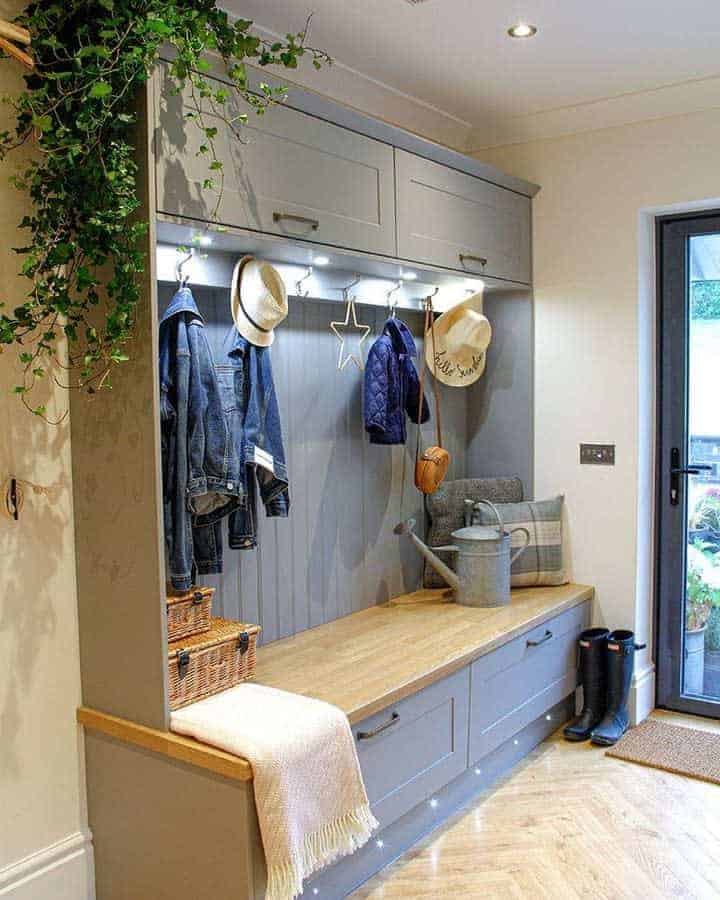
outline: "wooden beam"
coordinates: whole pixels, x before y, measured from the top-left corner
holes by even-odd
[[[251,781],[253,777],[252,766],[245,759],[177,734],[157,730],[86,707],[80,707],[77,711],[77,721],[86,728],[92,729],[122,742],[134,745],[166,757],[211,771],[227,778],[239,781]]]

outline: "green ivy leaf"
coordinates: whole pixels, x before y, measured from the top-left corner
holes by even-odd
[[[88,96],[92,98],[103,98],[109,96],[112,92],[112,88],[111,84],[105,81],[97,81],[90,88]]]

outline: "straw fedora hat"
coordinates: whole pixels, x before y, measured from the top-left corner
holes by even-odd
[[[425,356],[428,367],[438,380],[450,386],[463,387],[473,383],[484,373],[486,362],[486,352],[492,337],[492,329],[489,321],[480,311],[482,303],[482,294],[478,293],[453,307],[438,317],[425,339]],[[433,345],[435,354],[433,359]]]
[[[286,317],[288,313],[287,291],[280,275],[271,264],[257,260],[249,255],[239,261],[234,268],[231,285],[231,305],[232,315],[238,332],[252,344],[263,347],[268,347],[273,343],[275,336],[274,330]]]

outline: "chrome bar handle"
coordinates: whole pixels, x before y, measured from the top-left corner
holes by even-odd
[[[479,264],[483,269],[487,265],[488,259],[476,255],[460,253],[458,255],[460,263],[463,265],[467,262],[474,262]]]
[[[303,216],[292,214],[277,212],[273,212],[273,220],[276,224],[282,221],[287,221],[309,225],[314,232],[319,229],[320,224],[318,220]]]
[[[362,731],[357,733],[358,740],[368,740],[373,738],[396,724],[399,720],[400,716],[398,712],[393,712],[390,719],[381,725],[371,731],[366,732]]]
[[[552,639],[553,635],[552,631],[546,630],[545,636],[538,640],[526,640],[526,647],[536,647],[543,644],[548,641]]]

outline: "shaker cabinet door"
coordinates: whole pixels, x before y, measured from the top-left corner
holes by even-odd
[[[279,104],[260,117],[234,97],[227,102],[233,116],[247,112],[247,123],[234,130],[228,127],[204,100],[203,125],[218,130],[213,140],[218,157],[224,164],[225,184],[217,211],[217,221],[223,224],[320,243],[392,256],[396,256],[393,151],[390,146]],[[219,186],[219,172],[209,172],[209,157],[199,149],[208,142],[196,122],[185,117],[198,109],[189,89],[180,95],[173,95],[166,68],[162,67],[159,95],[157,153],[157,195],[159,212],[208,221],[218,201],[218,191],[203,189],[203,182],[210,177]],[[223,83],[207,78],[220,89]]]
[[[472,277],[486,275],[522,283],[531,283],[530,235],[531,231],[531,202],[529,198],[475,177],[400,150],[395,150],[398,223],[398,256],[403,259],[425,262],[451,269],[464,271]]]

